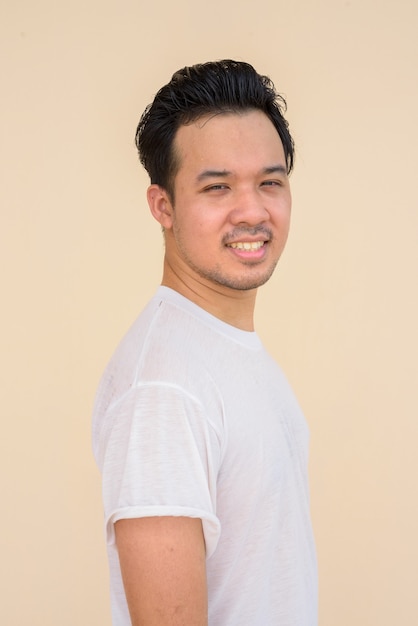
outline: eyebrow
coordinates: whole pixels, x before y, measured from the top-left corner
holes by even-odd
[[[275,173],[279,174],[283,174],[287,175],[287,169],[284,165],[280,164],[270,166],[263,169],[262,172],[264,174],[275,174]]]
[[[200,172],[196,178],[197,182],[201,182],[207,179],[212,178],[225,178],[233,175],[233,172],[226,170],[216,170],[208,169]],[[284,165],[280,164],[269,166],[262,169],[260,173],[263,175],[279,174],[283,174],[287,175],[287,169]]]
[[[200,173],[199,174],[196,179],[198,183],[209,178],[220,178],[227,177],[232,175],[232,172],[231,172],[227,170],[205,170]]]

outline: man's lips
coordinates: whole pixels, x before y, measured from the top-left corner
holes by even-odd
[[[265,240],[259,240],[257,241],[240,241],[228,243],[227,246],[235,249],[249,251],[257,251],[266,243]]]
[[[260,225],[253,228],[236,228],[225,236],[223,241],[224,245],[237,249],[244,250],[258,250],[265,244],[272,240],[273,234],[270,229],[262,225]]]

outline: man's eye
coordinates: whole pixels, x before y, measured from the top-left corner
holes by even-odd
[[[205,191],[215,191],[227,189],[227,185],[223,184],[215,184],[213,185],[208,186],[210,187],[205,188]]]
[[[276,180],[268,180],[262,182],[262,186],[281,186],[282,183],[280,181]]]

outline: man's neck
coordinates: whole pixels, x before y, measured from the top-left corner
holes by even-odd
[[[165,262],[163,277],[161,284],[176,291],[209,313],[226,323],[245,331],[254,331],[254,310],[257,290],[238,290],[219,285],[213,284],[203,279],[199,281],[189,276],[181,277],[175,273],[169,265]]]

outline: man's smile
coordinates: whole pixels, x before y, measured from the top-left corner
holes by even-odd
[[[265,241],[258,241],[250,242],[246,241],[248,242],[236,242],[228,244],[227,245],[235,249],[248,250],[246,251],[253,250],[255,251],[261,248],[265,243]]]

